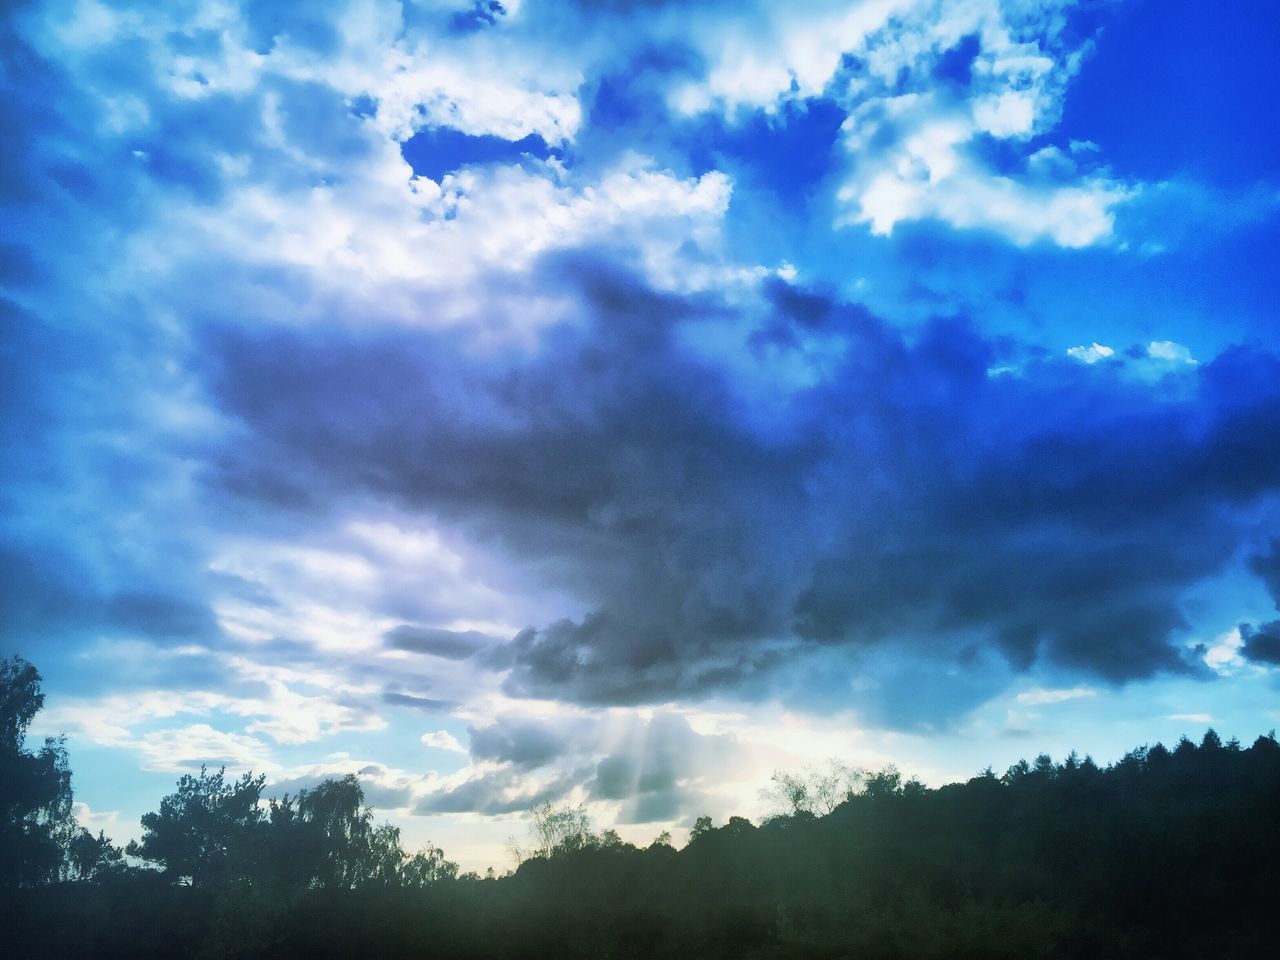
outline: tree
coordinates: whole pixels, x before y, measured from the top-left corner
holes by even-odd
[[[159,811],[145,814],[141,819],[144,832],[141,842],[131,842],[127,849],[130,854],[162,865],[165,875],[171,879],[197,886],[250,873],[249,867],[256,854],[254,844],[265,818],[259,804],[265,776],[246,773],[236,780],[227,780],[224,767],[212,774],[203,765],[198,776],[184,774],[178,782],[177,791],[162,799]]]
[[[327,780],[310,789],[303,789],[295,796],[272,800],[269,821],[271,837],[269,843],[276,860],[295,884],[325,888],[350,888],[371,883],[390,884],[400,882],[406,856],[401,848],[399,829],[387,824],[375,826],[371,809],[363,805],[363,792],[354,773],[337,780]],[[415,869],[421,872],[429,869],[427,863],[419,863]]]
[[[532,847],[527,850],[513,843],[512,850],[519,861],[536,858],[551,859],[556,856],[579,850],[593,848],[600,844],[599,837],[592,832],[590,819],[583,808],[566,805],[557,808],[549,801],[530,809],[532,820],[530,828]]]
[[[792,814],[826,815],[855,794],[865,778],[865,773],[837,758],[831,758],[819,767],[807,767],[797,775],[775,770],[770,779],[770,786],[764,790],[765,797]]]
[[[39,752],[26,750],[26,731],[44,703],[40,675],[34,666],[16,655],[0,661],[0,886],[23,886],[60,880],[88,878],[121,861],[120,853],[101,832],[96,838],[79,826],[72,812],[73,794],[64,737],[47,738]]]
[[[696,818],[695,824],[690,833],[689,842],[692,843],[713,832],[714,828],[713,822],[711,816],[703,815]]]
[[[248,773],[229,781],[223,769],[212,773],[202,766],[199,775],[183,775],[176,791],[162,800],[160,810],[143,816],[144,835],[140,843],[129,844],[129,853],[160,864],[169,879],[196,886],[233,882],[263,885],[286,895],[309,889],[348,889],[369,885],[421,885],[457,876],[457,865],[445,859],[443,851],[432,847],[409,858],[401,847],[399,829],[389,824],[375,825],[357,778],[352,774],[270,800],[265,807],[260,800],[266,776]]]
[[[867,777],[865,784],[865,795],[874,799],[883,798],[897,795],[902,793],[902,777],[896,766],[890,765],[882,770]]]
[[[401,881],[405,886],[416,887],[424,887],[434,883],[456,879],[458,875],[458,863],[446,859],[443,849],[428,845],[425,849],[414,854],[406,860],[400,871]]]

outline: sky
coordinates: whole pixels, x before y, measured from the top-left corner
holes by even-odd
[[[690,2],[650,0],[355,0],[339,3],[54,0],[10,6],[0,21],[0,649],[36,663],[48,697],[33,734],[66,734],[81,821],[124,842],[182,774],[208,766],[265,773],[272,793],[355,772],[378,815],[471,868],[505,870],[534,803],[574,803],[637,844],[670,830],[679,843],[699,815],[765,817],[768,776],[837,758],[942,784],[1044,752],[1113,761],[1135,746],[1216,730],[1246,742],[1280,724],[1280,272],[1280,9],[1266,0],[918,0]]]

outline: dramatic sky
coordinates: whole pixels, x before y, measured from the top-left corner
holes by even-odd
[[[1280,145],[1280,8],[1268,0],[733,0],[352,0],[346,3],[60,0],[10,7],[0,22],[0,647],[38,665],[49,697],[35,734],[67,734],[82,819],[124,841],[182,772],[207,764],[265,772],[276,791],[351,771],[412,847],[431,839],[468,867],[509,866],[505,845],[535,801],[583,802],[596,821],[642,843],[701,814],[761,816],[768,773],[834,757],[943,782],[1045,750],[1113,760],[1131,746],[1216,729],[1249,740],[1280,722]]]

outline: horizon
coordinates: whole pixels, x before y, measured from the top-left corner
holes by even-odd
[[[1279,12],[1269,3],[1165,4],[1147,0],[882,0],[749,3],[349,0],[289,11],[269,2],[32,0],[0,18],[0,109],[12,146],[0,163],[0,470],[0,655],[20,654],[42,672],[46,701],[31,734],[67,737],[80,823],[125,844],[184,772],[254,770],[276,795],[350,773],[411,850],[433,843],[466,870],[504,869],[536,803],[572,804],[637,845],[669,830],[679,846],[698,817],[766,816],[768,777],[834,759],[939,785],[1073,749],[1105,766],[1137,747],[1216,732],[1245,744],[1280,725],[1280,295]]]

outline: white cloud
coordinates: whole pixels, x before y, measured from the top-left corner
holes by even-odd
[[[216,729],[207,723],[197,723],[184,727],[163,729],[146,733],[128,745],[140,755],[142,769],[146,770],[185,773],[197,772],[202,766],[217,768],[225,766],[230,774],[235,775],[250,771],[265,772],[276,768],[266,743],[255,737]]]
[[[368,732],[385,728],[388,723],[372,711],[337,702],[324,696],[307,696],[294,692],[281,683],[272,683],[268,697],[263,700],[238,701],[227,706],[230,713],[259,717],[245,728],[248,733],[262,733],[283,744],[308,743],[339,732]]]
[[[1165,340],[1163,341],[1152,341],[1147,348],[1147,354],[1151,359],[1164,361],[1174,364],[1195,365],[1199,362],[1193,357],[1187,347],[1173,341]]]
[[[274,767],[271,747],[259,734],[278,744],[299,744],[317,741],[344,732],[371,732],[388,726],[374,708],[381,687],[376,684],[354,684],[344,678],[302,668],[262,665],[240,656],[228,656],[219,661],[225,681],[224,690],[144,690],[98,697],[53,699],[39,717],[39,730],[53,734],[68,733],[73,739],[138,753],[145,769],[183,770],[198,768],[200,762],[266,770]],[[203,718],[204,722],[174,726],[167,723],[178,718]],[[320,692],[303,694],[298,688],[309,686]]]
[[[1075,688],[1055,689],[1035,688],[1018,693],[1015,699],[1019,704],[1028,705],[1047,705],[1096,696],[1098,691],[1094,688],[1080,687]]]
[[[706,78],[673,90],[672,104],[685,113],[718,110],[731,117],[745,109],[775,112],[782,103],[825,94],[850,111],[843,133],[847,167],[839,198],[845,207],[836,224],[867,224],[875,234],[889,235],[900,222],[938,218],[956,228],[993,230],[1020,245],[1044,241],[1067,247],[1084,247],[1107,240],[1113,232],[1113,209],[1131,197],[1133,191],[1103,174],[1080,175],[1075,163],[1089,152],[1082,148],[1055,165],[1051,177],[1043,158],[1022,171],[997,171],[974,144],[981,137],[1022,142],[1056,124],[1066,88],[1088,48],[1066,49],[1060,39],[1067,0],[1031,8],[990,0],[943,0],[939,2],[895,2],[888,0],[849,7],[822,4],[796,17],[792,7],[766,5],[761,23],[737,17],[708,29],[705,53],[712,65]],[[970,33],[980,37],[980,51],[971,66],[971,87],[965,91],[946,89],[930,78],[938,57]],[[899,88],[905,75],[914,88],[903,94]],[[855,58],[857,68],[845,67],[846,57]]]
[[[740,14],[711,21],[703,29],[690,32],[688,38],[701,47],[711,66],[705,79],[677,87],[671,94],[672,105],[681,112],[693,113],[716,109],[732,114],[743,108],[775,111],[782,100],[820,95],[837,72],[844,52],[862,49],[870,35],[887,24],[892,14],[922,5],[916,0],[872,0],[854,5],[821,1],[807,4],[801,16],[793,4],[773,3],[763,5],[758,19]]]
[[[1177,721],[1193,723],[1206,724],[1213,722],[1213,716],[1208,713],[1179,713],[1166,716],[1166,719]]]
[[[73,812],[77,822],[92,834],[103,832],[110,838],[117,842],[129,832],[119,810],[99,811],[92,810],[89,805],[81,801],[74,801],[73,806]]]
[[[1096,342],[1086,346],[1081,345],[1068,348],[1065,352],[1067,356],[1086,364],[1090,365],[1112,357],[1115,352],[1113,348]]]
[[[1203,655],[1203,659],[1207,666],[1220,675],[1230,675],[1248,666],[1240,652],[1244,644],[1238,626],[1217,636],[1212,643],[1207,646]]]
[[[420,741],[426,746],[435,749],[462,753],[466,753],[466,748],[448,731],[441,730],[425,733],[420,737]]]
[[[567,307],[553,290],[533,289],[526,272],[547,251],[589,245],[631,250],[634,264],[658,287],[687,290],[723,280],[723,271],[708,273],[691,251],[716,249],[731,190],[729,178],[715,170],[689,179],[655,167],[645,157],[629,156],[594,180],[576,184],[553,162],[462,170],[436,181],[414,176],[393,143],[375,145],[369,161],[336,183],[284,191],[255,181],[230,194],[224,206],[183,208],[135,241],[133,260],[181,283],[190,281],[189,270],[206,271],[212,257],[225,264],[220,277],[235,298],[249,304],[279,294],[262,290],[258,271],[273,268],[299,286],[298,301],[287,306],[264,303],[257,309],[266,316],[284,309],[302,319],[357,313],[371,323],[382,317],[403,323],[443,326],[465,322],[481,329],[529,331],[561,319]]]
[[[875,234],[889,235],[898,223],[928,218],[940,219],[959,229],[992,229],[1020,246],[1045,240],[1070,249],[1090,245],[1110,237],[1114,222],[1113,208],[1129,196],[1129,189],[1100,175],[1080,176],[1075,161],[1059,151],[1041,150],[1028,159],[1025,173],[998,173],[972,148],[971,140],[982,132],[1002,138],[1020,138],[1033,132],[1033,98],[1020,93],[1006,93],[978,102],[970,115],[934,91],[867,99],[854,107],[844,126],[844,147],[848,158],[846,179],[837,196],[847,207],[838,224],[868,223]]]
[[[491,135],[514,141],[535,133],[550,145],[562,145],[572,139],[581,121],[581,109],[574,94],[566,92],[544,92],[504,80],[475,64],[434,59],[429,52],[409,60],[404,70],[396,72],[371,92],[379,104],[375,123],[393,138],[401,141],[422,127],[447,126],[471,135]]]
[[[983,98],[975,102],[973,109],[973,117],[977,130],[1001,138],[1025,137],[1033,131],[1036,117],[1035,97],[1021,91],[1007,91],[1000,94]]]

